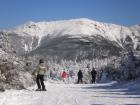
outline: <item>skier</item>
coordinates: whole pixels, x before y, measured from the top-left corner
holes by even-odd
[[[78,85],[80,82],[83,83],[83,79],[82,81],[83,75],[82,70],[79,70],[77,75],[78,77],[78,82],[77,80]]]
[[[95,83],[96,76],[97,72],[95,71],[94,66],[91,72],[91,74],[92,78],[91,83]]]
[[[68,74],[64,71],[63,71],[61,76],[63,81],[64,82],[65,82],[67,75]]]
[[[55,68],[52,68],[54,69],[50,71],[50,75],[51,79],[54,79],[52,80],[56,79],[57,73]]]
[[[45,91],[46,91],[46,89],[44,83],[44,76],[46,72],[46,67],[45,67],[43,59],[41,59],[40,58],[39,63],[36,68],[32,74],[38,76],[36,77],[36,81],[38,88],[38,89],[35,90],[37,91],[42,91],[40,90]],[[41,88],[42,86],[42,90]]]

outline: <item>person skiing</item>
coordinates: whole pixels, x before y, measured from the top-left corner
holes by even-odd
[[[46,68],[44,64],[44,60],[42,58],[41,60],[40,58],[39,63],[36,68],[32,74],[35,75],[36,75],[36,82],[38,87],[39,88],[35,90],[38,91],[42,91],[40,90],[45,91],[46,91],[46,89],[44,83],[44,76],[46,72]],[[41,87],[42,87],[42,88],[41,89]]]
[[[68,74],[64,71],[63,71],[61,76],[63,81],[64,82],[65,82],[67,75]]]
[[[95,83],[96,76],[97,72],[96,73],[94,66],[91,72],[91,74],[92,78],[91,83]]]
[[[82,70],[79,70],[77,74],[78,78],[77,84],[78,83],[79,85],[80,82],[83,83],[83,79],[82,81],[83,75]]]

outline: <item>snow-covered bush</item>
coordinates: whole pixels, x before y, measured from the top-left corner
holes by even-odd
[[[99,72],[101,71],[99,71],[101,67],[106,66],[114,57],[107,58],[103,59],[96,59],[98,58],[91,60],[83,60],[79,61],[79,62],[75,60],[76,61],[68,60],[70,61],[66,60],[63,60],[59,61],[58,62],[57,57],[52,58],[50,57],[42,57],[38,55],[34,56],[28,56],[25,61],[28,63],[26,67],[25,67],[28,72],[32,73],[38,63],[40,58],[43,58],[46,64],[46,66],[49,66],[49,69],[47,73],[46,74],[48,78],[55,80],[61,80],[61,75],[62,71],[66,71],[68,75],[67,78],[67,83],[76,83],[77,81],[77,74],[79,70],[82,70],[84,78],[83,76],[83,79],[84,83],[90,83],[91,79],[91,75],[90,73],[93,67],[95,68],[97,72]],[[98,73],[97,78],[98,81],[98,77],[100,74]]]
[[[105,75],[101,78],[103,79],[103,78],[105,79],[116,80],[120,81],[125,80],[134,80],[138,77],[140,77],[140,69],[139,69],[140,67],[139,62],[140,64],[140,59],[138,59],[140,56],[135,56],[135,52],[129,51],[131,52],[127,52],[122,55],[122,56],[115,59],[111,61],[108,65],[103,68],[102,69],[102,74]]]

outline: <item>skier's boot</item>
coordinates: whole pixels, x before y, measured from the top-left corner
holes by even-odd
[[[36,89],[36,91],[41,91],[41,89]]]
[[[41,90],[43,91],[48,91],[45,89],[45,88]]]

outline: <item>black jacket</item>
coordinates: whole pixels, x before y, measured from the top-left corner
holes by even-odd
[[[80,69],[77,75],[78,75],[78,78],[83,78],[83,74],[81,70]]]
[[[92,77],[93,76],[96,76],[97,72],[93,69],[91,72]]]

